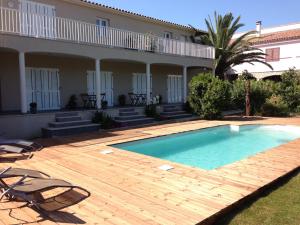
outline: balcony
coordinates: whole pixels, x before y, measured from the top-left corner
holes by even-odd
[[[18,10],[2,7],[0,7],[0,32],[4,33],[36,38],[52,40],[58,40],[71,42],[80,44],[84,44],[114,48],[118,48],[149,52],[160,54],[164,54],[212,59],[215,57],[215,52],[213,47],[187,42],[172,39],[168,39],[149,34],[140,33],[124,30],[108,27],[103,27],[93,24],[80,21],[60,17],[48,16],[24,12]]]

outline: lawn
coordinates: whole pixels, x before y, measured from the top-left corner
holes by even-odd
[[[250,203],[243,208],[228,215],[220,221],[217,222],[216,225],[283,225],[300,225],[300,173],[299,171],[289,180],[285,183],[277,186],[263,194],[263,196],[251,203]]]

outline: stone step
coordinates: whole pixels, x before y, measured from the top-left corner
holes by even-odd
[[[42,128],[43,137],[48,138],[55,136],[61,136],[77,134],[81,133],[86,132],[98,131],[102,125],[90,123],[88,124],[76,126],[60,127],[56,127]]]
[[[69,117],[78,116],[78,112],[59,112],[54,115],[57,117]]]
[[[125,127],[134,126],[142,125],[151,123],[155,121],[154,118],[152,118],[144,117],[144,118],[129,120],[115,120],[121,127]]]
[[[165,116],[161,115],[161,118],[164,120],[170,120],[177,119],[190,118],[188,117],[192,118],[194,116],[191,114],[186,113],[184,114],[178,114]]]
[[[180,111],[184,108],[183,107],[182,105],[172,105],[170,106],[164,106],[163,108],[163,112],[167,112]]]
[[[124,121],[125,120],[129,120],[138,119],[145,118],[145,116],[141,115],[134,115],[130,116],[119,116],[115,117],[115,120],[120,120]]]
[[[65,122],[76,121],[80,121],[81,119],[81,117],[77,115],[78,116],[64,116],[56,117],[56,122]]]
[[[55,128],[64,127],[74,126],[85,125],[91,123],[91,121],[89,120],[78,120],[80,121],[76,121],[60,122],[53,122],[49,123],[49,126],[52,127],[57,127]]]
[[[120,108],[119,111],[121,113],[131,112],[135,112],[135,108],[133,107],[129,108]]]
[[[176,111],[162,112],[161,111],[160,115],[165,116],[169,116],[182,114],[186,114],[186,112],[181,110],[176,110]]]
[[[132,116],[139,115],[139,113],[137,112],[119,112],[119,116]]]

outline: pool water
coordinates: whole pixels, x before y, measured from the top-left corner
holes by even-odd
[[[243,159],[255,154],[283,144],[291,141],[300,137],[300,128],[293,126],[246,125],[244,126],[222,126],[181,133],[155,138],[153,138],[113,145],[113,147],[163,159],[208,170],[214,169]]]

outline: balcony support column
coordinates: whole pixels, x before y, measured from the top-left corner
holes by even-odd
[[[20,52],[19,55],[19,70],[20,88],[20,103],[21,113],[25,114],[26,112],[27,114],[27,108],[28,110],[27,103],[26,85],[26,75],[25,58],[25,54],[24,52]]]
[[[100,59],[96,59],[95,62],[95,68],[96,74],[95,72],[96,80],[95,78],[96,86],[96,105],[97,109],[101,109],[101,68],[100,63],[101,63]]]
[[[183,69],[183,102],[186,103],[187,101],[187,66],[184,66]]]
[[[146,78],[147,82],[146,89],[147,101],[147,105],[150,105],[151,103],[151,65],[152,64],[148,63],[146,65],[146,76],[147,80]]]

